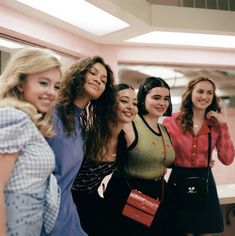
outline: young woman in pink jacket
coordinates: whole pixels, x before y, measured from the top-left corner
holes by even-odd
[[[211,155],[209,151],[210,163],[208,168],[208,153],[209,145],[211,145],[211,152],[216,148],[218,158],[224,165],[228,165],[232,163],[234,159],[234,147],[228,131],[228,127],[220,107],[218,98],[216,94],[216,87],[213,81],[206,77],[198,76],[190,81],[185,92],[182,94],[182,102],[180,112],[170,117],[166,117],[163,122],[171,136],[175,153],[176,154],[174,164],[169,180],[169,196],[171,196],[169,200],[178,215],[177,219],[182,230],[189,235],[210,235],[213,233],[218,233],[224,230],[222,213],[221,212],[216,186],[211,169],[212,162]],[[180,198],[178,195],[177,186],[188,177],[198,177],[207,178],[208,175],[208,197],[203,206],[197,206],[198,201],[191,202],[191,205],[182,207],[180,204]],[[211,136],[211,141],[208,135],[209,132]]]

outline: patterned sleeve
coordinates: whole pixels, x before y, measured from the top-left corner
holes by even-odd
[[[0,153],[13,153],[17,152],[23,148],[29,141],[31,134],[29,127],[30,121],[29,117],[24,112],[14,108],[6,107],[0,109]]]
[[[234,159],[235,152],[232,140],[231,139],[229,134],[228,127],[226,123],[225,123],[221,125],[220,126],[220,134],[216,144],[216,146],[218,154],[218,158],[223,164],[228,165],[232,163]]]

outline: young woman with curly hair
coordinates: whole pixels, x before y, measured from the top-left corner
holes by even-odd
[[[176,155],[173,168],[169,180],[169,200],[178,216],[179,224],[183,233],[190,235],[212,235],[212,233],[217,233],[222,232],[224,228],[222,215],[215,183],[210,166],[213,165],[213,160],[208,169],[208,155],[209,145],[211,145],[211,151],[216,147],[218,158],[224,165],[228,165],[232,163],[234,159],[234,147],[228,131],[228,127],[221,109],[218,98],[216,94],[216,87],[214,82],[209,78],[199,75],[191,80],[182,96],[182,102],[180,112],[175,114],[171,117],[165,118],[163,122],[172,138],[174,148]],[[188,177],[200,177],[208,179],[208,196],[203,205],[198,206],[198,201],[193,201],[185,207],[179,205],[181,198],[178,194],[177,186]],[[211,134],[211,141],[209,134]]]
[[[106,130],[101,125],[95,126],[88,130],[87,135],[84,161],[77,176],[72,189],[73,197],[77,207],[81,221],[82,226],[89,236],[110,235],[107,230],[107,218],[104,199],[100,197],[97,191],[104,177],[112,173],[116,169],[118,154],[118,142],[122,139],[124,139],[124,133],[122,130],[124,125],[132,121],[137,113],[137,94],[133,88],[126,84],[119,84],[115,86],[116,100],[116,108],[113,114],[117,115],[117,119],[110,119],[106,121],[108,126],[111,131],[111,136],[106,135]],[[97,127],[100,131],[97,133]],[[97,134],[98,138],[96,138]]]
[[[115,118],[114,105],[115,107],[114,80],[112,71],[100,56],[90,57],[76,61],[66,70],[61,85],[61,90],[56,108],[53,116],[54,128],[57,135],[47,140],[54,151],[56,158],[56,167],[54,172],[61,190],[61,205],[55,226],[49,235],[59,235],[78,236],[86,235],[81,226],[79,217],[72,197],[71,188],[74,180],[80,168],[84,156],[83,149],[84,140],[83,133],[92,131],[97,143],[102,143],[109,139],[111,131],[107,121]],[[104,132],[104,139],[100,141],[100,136],[99,132]]]

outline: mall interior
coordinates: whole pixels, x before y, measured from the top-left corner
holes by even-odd
[[[235,18],[235,0],[229,0],[85,0],[55,0],[41,1],[19,0],[0,0],[0,73],[2,72],[11,56],[20,49],[28,46],[32,46],[51,49],[60,58],[64,70],[75,60],[84,57],[98,55],[102,56],[111,67],[114,72],[116,83],[127,83],[138,89],[140,83],[148,76],[159,76],[166,80],[171,87],[171,92],[174,111],[178,111],[181,100],[181,95],[188,81],[195,75],[199,73],[212,78],[218,87],[217,93],[221,99],[221,103],[230,131],[232,139],[235,145]],[[215,164],[213,171],[217,185],[220,202],[223,210],[225,229],[224,233],[216,234],[222,236],[235,235],[235,164],[226,167],[219,162],[214,151]]]

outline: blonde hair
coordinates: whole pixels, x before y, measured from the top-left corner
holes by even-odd
[[[51,111],[50,111],[43,115],[38,113],[37,109],[31,104],[23,99],[21,94],[16,87],[26,80],[28,75],[43,72],[53,68],[58,68],[62,74],[60,67],[61,67],[61,64],[57,58],[49,51],[45,49],[33,48],[26,48],[21,50],[12,57],[6,67],[0,78],[0,107],[12,106],[25,112],[29,115],[37,127],[44,137],[49,137],[53,135],[53,126],[51,120]]]

